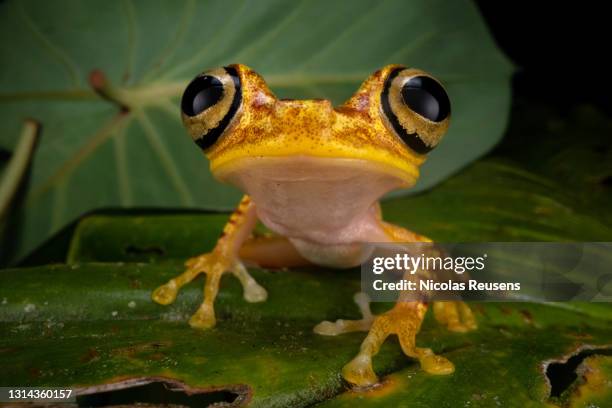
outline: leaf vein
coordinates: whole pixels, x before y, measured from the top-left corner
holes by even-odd
[[[232,58],[235,61],[246,61],[264,45],[268,45],[275,38],[294,20],[298,17],[302,9],[307,2],[307,0],[301,0],[299,4],[283,17],[281,21],[274,25],[272,29],[266,32],[257,39],[250,43],[248,47],[242,49],[237,55]]]
[[[43,47],[47,51],[48,55],[52,57],[65,68],[69,76],[75,87],[79,87],[81,85],[80,78],[80,72],[75,62],[69,57],[67,53],[58,46],[54,44],[44,35],[36,24],[26,12],[21,2],[16,2],[18,4],[18,13],[22,20],[24,21],[25,25],[33,36]]]
[[[222,29],[217,32],[212,38],[208,39],[206,46],[203,48],[191,58],[182,64],[178,64],[168,71],[161,75],[162,78],[168,78],[181,73],[190,68],[201,60],[209,51],[212,46],[216,45],[218,39],[223,37],[230,30],[235,29],[236,25],[235,22],[244,12],[247,1],[243,0],[241,5],[232,16],[230,20],[226,22]]]
[[[189,206],[194,204],[194,200],[191,193],[180,174],[176,165],[172,157],[163,143],[159,134],[144,111],[145,110],[140,110],[136,115],[151,146],[160,159],[162,167],[168,175],[173,185],[180,196],[183,203],[184,204]]]
[[[125,136],[126,128],[124,127],[117,132],[117,136],[113,138],[114,152],[116,160],[116,167],[118,178],[118,191],[121,203],[124,206],[132,205],[133,199],[129,182],[129,174],[125,144]]]
[[[190,26],[194,16],[195,2],[194,0],[190,0],[185,3],[185,7],[180,21],[178,27],[174,36],[158,56],[149,71],[144,74],[141,83],[146,83],[162,69],[164,65],[172,56],[182,43],[188,28]]]
[[[48,179],[33,190],[28,200],[31,204],[40,196],[56,185],[71,174],[84,160],[92,154],[107,140],[114,135],[116,131],[124,122],[128,120],[129,116],[124,114],[119,114],[111,119],[108,123],[90,137],[87,143],[80,148],[76,153],[63,162],[56,172],[51,175]]]
[[[123,82],[126,83],[130,78],[134,69],[136,49],[138,40],[137,35],[137,22],[133,4],[131,0],[124,0],[122,3],[122,7],[126,18],[128,35],[127,42],[127,51],[126,66],[123,78]]]

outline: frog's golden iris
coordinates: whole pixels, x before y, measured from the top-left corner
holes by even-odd
[[[193,139],[204,151],[216,143],[235,116],[241,104],[242,94],[239,76],[234,67],[227,67],[208,71],[196,77],[187,87],[182,97],[181,106],[184,121],[187,125]]]
[[[430,76],[419,70],[398,67],[390,72],[386,80],[381,97],[381,105],[387,127],[396,134],[413,150],[421,154],[425,154],[437,146],[448,127],[450,116],[450,102],[445,90],[440,83]]]

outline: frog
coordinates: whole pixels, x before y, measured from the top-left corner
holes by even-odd
[[[182,287],[201,274],[205,275],[204,300],[188,322],[193,329],[207,330],[217,325],[214,305],[223,273],[233,274],[242,285],[244,299],[248,302],[261,302],[267,300],[268,293],[252,276],[245,265],[253,264],[268,268],[291,268],[308,265],[330,268],[350,268],[360,265],[368,256],[368,244],[374,242],[432,242],[428,237],[384,220],[379,200],[389,192],[414,186],[429,152],[439,145],[449,126],[451,110],[449,97],[442,83],[425,71],[396,64],[388,65],[370,75],[347,101],[336,107],[327,99],[278,99],[262,77],[246,65],[235,64],[203,71],[187,85],[181,99],[181,117],[187,132],[209,161],[210,171],[217,180],[237,187],[245,194],[229,218],[212,251],[187,259],[184,272],[152,291],[152,299],[160,305],[172,304]],[[424,371],[434,375],[448,375],[454,372],[453,362],[427,348],[416,346],[416,338],[429,306],[428,302],[400,297],[389,310],[377,315],[372,314],[365,294],[356,294],[355,299],[362,314],[362,319],[323,321],[312,328],[316,334],[331,336],[354,332],[367,333],[355,357],[342,368],[342,377],[354,387],[370,387],[380,383],[372,366],[373,358],[390,335],[397,335],[403,354],[417,360]],[[477,328],[476,319],[468,305],[460,301],[438,301],[432,306],[435,319],[450,331],[465,332]],[[252,233],[259,221],[271,232],[263,235]]]

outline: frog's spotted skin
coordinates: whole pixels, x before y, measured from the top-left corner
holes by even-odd
[[[269,157],[289,157],[299,155],[318,157],[360,159],[392,169],[404,179],[406,188],[418,179],[418,166],[424,161],[425,157],[408,150],[400,138],[389,132],[381,116],[380,96],[386,75],[396,66],[389,66],[371,76],[348,102],[335,109],[329,100],[277,100],[270,91],[261,76],[243,65],[229,67],[239,75],[242,92],[242,105],[226,132],[206,153],[210,160],[213,173],[230,171],[226,168],[238,165],[243,158]],[[193,138],[208,138],[201,131],[207,111],[200,115],[190,117],[183,113],[186,126]],[[415,74],[422,72],[414,70]]]
[[[335,267],[358,266],[368,255],[366,242],[406,242],[429,241],[424,237],[383,221],[377,199],[389,191],[414,185],[427,152],[437,145],[448,128],[450,117],[450,104],[443,88],[434,78],[422,71],[397,65],[389,65],[371,75],[347,102],[335,109],[328,100],[279,100],[272,94],[262,77],[242,64],[203,72],[188,86],[182,100],[183,121],[189,133],[210,160],[211,171],[218,179],[236,185],[246,193],[212,251],[188,260],[184,273],[158,288],[152,298],[163,305],[173,302],[180,288],[201,273],[207,274],[203,303],[189,322],[192,327],[206,329],[215,325],[214,303],[222,274],[230,271],[242,282],[245,300],[252,302],[264,301],[268,294],[248,273],[240,259],[271,267],[296,266],[310,263]],[[365,317],[355,321],[322,322],[314,328],[318,334],[335,335],[355,331],[369,331],[356,357],[343,368],[343,377],[357,386],[368,386],[378,382],[372,367],[372,359],[388,335],[396,334],[406,355],[418,359],[423,369],[432,374],[450,374],[454,369],[452,363],[428,349],[415,347],[415,338],[427,309],[425,302],[400,301],[389,311],[377,316],[371,314],[362,296],[356,299]],[[461,303],[446,302],[433,305],[436,319],[453,331],[467,331],[477,326],[469,308]],[[278,235],[253,239],[250,234],[258,219]]]

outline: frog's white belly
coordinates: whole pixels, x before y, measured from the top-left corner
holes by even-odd
[[[315,243],[295,238],[290,238],[290,240],[297,250],[304,258],[317,265],[338,268],[345,268],[357,266],[363,263],[371,254],[374,247],[363,243],[339,244],[330,245]]]
[[[236,169],[223,174],[220,178],[236,185],[250,195],[256,206],[258,217],[269,228],[280,235],[288,237],[304,257],[318,264],[340,267],[357,265],[368,255],[366,246],[361,244],[368,242],[379,242],[387,240],[377,216],[375,204],[380,197],[389,191],[402,186],[401,180],[389,174],[372,167],[366,161],[350,159],[319,158],[299,156],[290,158],[253,158]]]

